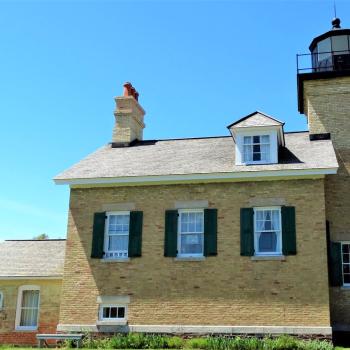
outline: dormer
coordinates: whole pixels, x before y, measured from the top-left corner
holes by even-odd
[[[271,164],[278,163],[278,151],[280,146],[284,146],[284,136],[283,127],[284,123],[270,116],[258,111],[257,111],[244,117],[228,126],[235,143],[236,152],[235,153],[235,161],[236,165],[267,164]]]

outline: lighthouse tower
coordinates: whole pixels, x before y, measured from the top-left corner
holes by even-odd
[[[310,63],[308,67],[298,65],[298,106],[299,112],[305,115],[308,123],[310,140],[331,139],[336,152],[339,165],[339,169],[337,175],[328,175],[325,182],[327,230],[329,245],[330,292],[331,320],[334,331],[350,331],[350,29],[341,29],[339,18],[335,18],[332,22],[333,29],[313,39],[310,45]],[[306,55],[298,55],[298,62],[305,61]]]

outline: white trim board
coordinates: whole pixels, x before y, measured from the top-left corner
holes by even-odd
[[[0,280],[59,280],[63,279],[63,276],[0,276]]]
[[[118,185],[122,186],[131,185],[151,185],[160,184],[183,183],[219,182],[249,181],[284,180],[300,178],[320,178],[326,175],[336,174],[338,167],[332,168],[308,169],[277,170],[263,171],[246,171],[238,172],[216,173],[193,174],[175,175],[145,176],[114,177],[98,178],[64,179],[54,179],[55,183],[61,185],[69,185],[72,187],[92,187],[102,185]]]
[[[184,325],[127,325],[125,326],[116,326],[119,333],[120,332],[164,333],[187,334],[185,333],[198,334],[272,334],[270,335],[279,334],[310,335],[323,335],[327,336],[332,335],[332,327],[328,326],[267,326],[206,326]],[[111,325],[104,330],[103,326],[97,325],[59,324],[57,327],[57,331],[80,331],[103,332],[111,332]]]

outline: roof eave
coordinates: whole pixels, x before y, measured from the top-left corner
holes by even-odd
[[[332,166],[334,167],[320,168],[295,169],[248,171],[213,173],[170,175],[144,176],[118,177],[96,178],[53,179],[56,185],[69,185],[73,187],[78,186],[89,186],[89,187],[105,185],[126,186],[148,185],[161,184],[204,182],[245,181],[287,178],[320,177],[337,173],[338,166]]]

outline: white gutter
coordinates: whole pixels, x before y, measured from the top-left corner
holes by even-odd
[[[59,280],[63,279],[63,277],[62,275],[52,276],[31,276],[27,275],[29,276],[0,276],[0,281],[3,280]]]
[[[111,177],[93,178],[54,179],[54,182],[59,185],[69,185],[73,186],[78,185],[104,185],[108,184],[123,185],[135,185],[139,184],[146,185],[150,185],[160,183],[199,182],[241,181],[258,180],[272,180],[276,178],[316,177],[321,177],[325,175],[336,174],[338,167],[334,167],[332,168],[306,169],[278,170],[262,171],[229,172],[225,173],[212,173],[194,174],[172,175],[144,176]]]

